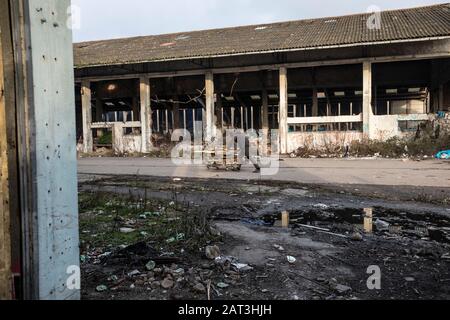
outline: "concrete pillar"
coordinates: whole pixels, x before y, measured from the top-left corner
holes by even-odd
[[[214,122],[214,104],[215,106],[214,99],[214,76],[212,72],[207,72],[205,76],[206,99],[205,113],[206,123],[206,137],[205,137],[207,141],[211,141],[211,138],[215,135]]]
[[[0,300],[12,299],[12,282],[11,263],[12,265],[11,256],[12,251],[11,240],[13,231],[10,225],[11,221],[11,215],[16,214],[10,211],[9,201],[10,189],[8,174],[9,174],[8,147],[7,138],[7,126],[9,126],[6,114],[6,101],[5,96],[3,93],[5,88],[4,83],[4,76],[2,40],[0,36],[0,92],[3,92],[0,96],[0,191],[0,264]],[[13,106],[8,106],[12,109]]]
[[[133,97],[132,100],[132,112],[133,114],[132,121],[139,121],[139,108],[140,110],[139,101],[138,103],[139,99],[138,97]]]
[[[364,62],[363,65],[363,134],[370,138],[370,121],[373,114],[372,107],[372,62]]]
[[[178,100],[179,102],[179,98],[178,96],[174,96],[173,99],[174,100],[173,107],[173,129],[175,130],[180,129],[180,112],[179,105]]]
[[[91,85],[90,81],[83,80],[81,85],[82,89],[81,95],[82,97],[82,116],[83,138],[83,153],[89,153],[93,152],[93,138],[91,126],[92,124],[92,114],[91,93],[91,89],[90,85]]]
[[[152,144],[151,140],[152,132],[152,118],[151,101],[150,82],[149,78],[145,77],[140,77],[140,117],[141,121],[142,149],[142,153],[149,153],[152,149]]]
[[[261,127],[264,131],[264,129],[269,130],[269,107],[268,94],[267,90],[264,89],[262,92],[262,99],[261,118]]]
[[[223,130],[223,117],[222,102],[222,98],[221,93],[217,93],[216,96],[216,113],[215,111],[216,117],[216,126],[221,130],[219,131]]]
[[[96,122],[103,122],[103,104],[102,99],[98,98],[96,98]]]
[[[22,1],[8,1],[15,7],[12,12],[14,31],[18,33],[14,38],[17,70],[21,70],[20,76],[16,78],[17,84],[16,98],[19,146],[20,189],[15,191],[20,196],[22,225],[22,279],[24,286],[24,298],[28,300],[75,300],[80,298],[80,292],[76,285],[80,262],[79,243],[76,146],[75,109],[72,31],[67,27],[69,0],[44,0]],[[92,147],[90,85],[88,81],[83,81],[83,125],[87,124],[85,142],[89,148]],[[10,113],[14,106],[8,106]],[[21,20],[25,16],[25,22]]]
[[[312,104],[312,116],[314,117],[318,117],[319,113],[318,100],[318,92],[317,88],[315,88],[313,89]]]
[[[103,122],[103,104],[102,99],[98,98],[96,98],[96,122],[98,123]],[[103,136],[103,131],[102,129],[98,129],[97,132],[97,137],[99,137]]]
[[[288,88],[287,69],[283,67],[279,70],[280,95],[279,112],[279,124],[280,146],[280,150],[282,154],[287,154],[288,125],[287,121],[288,113]]]

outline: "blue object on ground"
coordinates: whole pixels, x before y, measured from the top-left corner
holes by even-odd
[[[446,113],[443,111],[438,111],[437,114],[438,118],[445,118]]]
[[[450,160],[450,150],[445,150],[447,151],[442,151],[438,153],[437,153],[435,157],[438,159]]]

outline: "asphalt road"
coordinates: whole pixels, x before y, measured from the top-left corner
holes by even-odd
[[[293,181],[301,183],[379,185],[404,186],[450,187],[450,161],[431,160],[423,161],[379,159],[283,159],[280,163],[278,172],[274,175],[262,176],[261,180]],[[214,178],[248,180],[260,179],[260,175],[253,172],[253,166],[244,166],[240,172],[232,172],[209,170],[203,165],[189,165],[177,166],[169,159],[141,158],[81,158],[78,163],[78,174],[103,175],[133,175],[190,178]]]

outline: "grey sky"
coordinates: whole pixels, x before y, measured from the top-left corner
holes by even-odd
[[[369,6],[375,5],[384,10],[449,2],[434,0],[316,0],[309,1],[292,0],[149,0],[72,0],[72,4],[78,6],[81,10],[81,28],[74,31],[74,42],[134,36],[158,34],[253,24],[268,23],[287,20],[294,20],[366,12]]]

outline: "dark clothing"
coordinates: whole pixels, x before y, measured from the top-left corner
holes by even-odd
[[[257,160],[256,155],[250,155],[250,141],[248,137],[249,136],[245,136],[245,156],[254,166],[256,170],[256,171],[260,171],[261,169]]]

